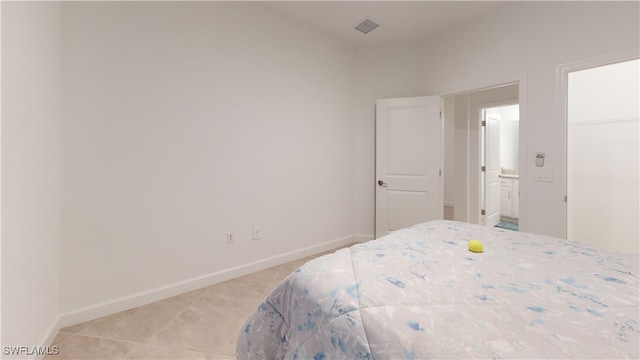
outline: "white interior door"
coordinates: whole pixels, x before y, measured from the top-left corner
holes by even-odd
[[[498,224],[500,220],[500,199],[501,195],[500,188],[500,118],[498,114],[489,114],[483,110],[484,116],[483,131],[484,129],[484,169],[483,173],[484,195],[484,225],[492,227]]]
[[[443,188],[441,179],[442,147],[442,121],[440,115],[441,97],[415,97],[413,98],[381,99],[376,102],[376,223],[375,234],[376,238],[398,229],[431,220],[443,218]]]

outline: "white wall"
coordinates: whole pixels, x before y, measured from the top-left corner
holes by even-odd
[[[485,109],[487,116],[495,116],[500,120],[499,124],[500,128],[500,166],[505,170],[518,170],[519,148],[519,105],[508,105],[499,107]]]
[[[445,112],[445,121],[454,123],[454,136],[453,159],[449,156],[445,155],[445,159],[450,162],[445,164],[445,168],[453,169],[454,177],[448,177],[445,174],[445,188],[450,188],[453,193],[454,220],[468,222],[470,210],[469,207],[469,169],[470,153],[469,149],[470,135],[470,94],[459,94],[461,95],[446,97],[446,103],[453,103],[453,112]],[[445,151],[451,150],[451,146],[445,146]]]
[[[354,218],[354,49],[247,3],[213,2],[171,3],[77,3],[63,4],[63,190],[61,286],[61,306],[65,319],[78,319],[75,313],[177,284],[198,280],[239,266],[336,241],[352,241]],[[263,240],[251,241],[252,226],[261,226]],[[236,232],[236,243],[225,244],[225,232]]]
[[[61,128],[60,95],[60,6],[55,3],[24,3],[2,2],[2,180],[2,346],[31,346],[44,344],[54,327],[59,313],[60,198],[60,134]]]
[[[422,79],[423,93],[437,92],[443,94],[450,94],[525,78],[525,91],[521,95],[525,100],[520,127],[526,122],[526,148],[522,155],[520,163],[521,176],[526,175],[526,188],[521,188],[521,193],[526,193],[526,227],[522,230],[563,237],[564,233],[560,215],[565,209],[563,184],[566,180],[566,169],[559,168],[557,164],[564,151],[564,139],[562,133],[564,119],[559,118],[556,101],[556,66],[567,62],[638,46],[640,39],[638,28],[640,12],[636,2],[515,2],[497,12],[429,39],[422,46]],[[534,181],[534,154],[540,151],[547,153],[546,163],[553,175],[553,182]]]

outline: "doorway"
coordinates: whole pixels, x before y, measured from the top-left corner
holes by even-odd
[[[444,192],[445,218],[482,225],[483,221],[481,211],[483,207],[482,190],[483,186],[481,172],[483,148],[481,118],[484,109],[494,108],[518,104],[518,151],[516,157],[519,163],[523,162],[523,151],[519,150],[525,146],[524,130],[525,120],[520,114],[524,107],[524,103],[520,96],[521,90],[524,86],[524,78],[516,82],[444,96]],[[525,230],[525,223],[526,217],[523,211],[525,209],[526,193],[522,192],[518,206],[518,226],[520,230]],[[518,168],[518,175],[523,177],[519,182],[519,188],[523,188],[526,177],[526,167]]]
[[[481,137],[482,147],[481,190],[481,204],[483,204],[482,221],[485,226],[494,227],[517,231],[519,227],[519,152],[519,124],[520,114],[519,107],[517,103],[481,109]]]
[[[567,239],[617,250],[637,252],[640,239],[640,179],[639,175],[640,151],[639,141],[640,101],[640,60],[636,58],[567,72],[567,113]]]

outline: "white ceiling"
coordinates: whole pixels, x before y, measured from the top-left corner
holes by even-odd
[[[256,1],[257,5],[304,24],[310,27],[357,46],[362,46],[419,42],[437,33],[483,15],[507,4],[507,1]],[[364,34],[352,28],[367,16],[381,25],[369,34]]]

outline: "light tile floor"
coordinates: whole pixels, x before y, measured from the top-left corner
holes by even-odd
[[[59,355],[44,358],[46,359],[235,359],[235,345],[238,333],[244,322],[270,290],[290,273],[306,262],[314,258],[336,250],[336,249],[318,254],[170,298],[90,321],[61,329],[51,345],[59,347]]]

